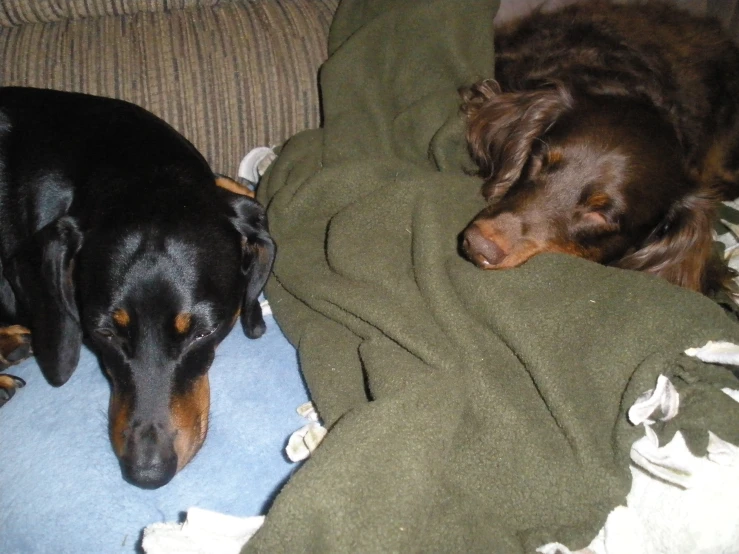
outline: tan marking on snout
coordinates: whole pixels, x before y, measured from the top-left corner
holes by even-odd
[[[173,396],[170,405],[170,412],[171,422],[176,431],[174,447],[178,460],[177,472],[179,472],[192,458],[198,451],[202,445],[207,433],[208,425],[210,398],[210,391],[207,373],[194,382],[190,390],[186,394]]]
[[[473,257],[472,261],[481,268],[487,270],[495,270],[510,269],[518,267],[537,255],[544,253],[561,253],[592,260],[593,255],[576,243],[570,242],[557,242],[551,241],[541,242],[531,239],[523,239],[512,242],[506,234],[487,222],[479,221],[475,223],[486,238],[495,243],[503,250],[505,256],[499,264],[482,263],[480,258]]]
[[[113,320],[121,327],[127,327],[130,323],[131,319],[129,313],[125,309],[119,308],[114,311],[112,315]]]
[[[482,269],[493,270],[501,270],[517,268],[539,254],[548,253],[555,253],[564,254],[586,259],[591,259],[587,252],[577,245],[573,243],[559,244],[551,242],[544,244],[537,244],[535,241],[525,240],[520,244],[515,246],[500,264],[494,265],[481,266]]]
[[[114,390],[111,394],[109,406],[109,428],[110,438],[115,454],[119,459],[123,456],[125,449],[125,431],[128,429],[131,410],[130,400],[123,399]]]
[[[227,177],[220,176],[215,178],[215,184],[219,187],[229,191],[236,194],[242,195],[253,198],[255,197],[255,192],[248,188]]]
[[[517,267],[521,265],[536,255],[545,251],[544,247],[533,242],[535,241],[525,240],[520,243],[512,247],[508,246],[508,253],[504,259],[497,265],[489,265],[483,269],[509,269]]]
[[[175,329],[178,333],[183,335],[189,332],[191,327],[192,319],[192,314],[184,312],[177,314],[174,320],[174,325]]]

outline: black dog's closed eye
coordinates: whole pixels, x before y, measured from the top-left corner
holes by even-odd
[[[95,334],[105,340],[109,341],[115,338],[122,338],[118,333],[118,332],[112,329],[104,328],[102,329],[96,329],[94,332]],[[205,338],[209,336],[213,333],[213,329],[204,329],[196,332],[192,334],[192,339],[196,341]]]

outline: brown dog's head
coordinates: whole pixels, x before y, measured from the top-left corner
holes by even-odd
[[[681,145],[673,129],[654,108],[643,102],[618,97],[573,95],[562,85],[540,90],[501,94],[494,82],[483,82],[467,92],[465,109],[469,119],[468,140],[472,154],[486,180],[482,191],[490,206],[479,213],[462,234],[462,248],[466,256],[478,266],[487,269],[515,268],[540,252],[562,252],[609,265],[650,272],[689,289],[701,291],[711,288],[712,222],[719,198],[713,192],[701,189],[685,168]]]

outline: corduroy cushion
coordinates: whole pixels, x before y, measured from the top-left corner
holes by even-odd
[[[34,86],[90,93],[124,99],[141,105],[160,116],[185,135],[205,155],[215,171],[233,176],[243,155],[254,146],[281,143],[297,131],[319,126],[319,105],[316,78],[318,68],[326,56],[326,35],[338,0],[253,0],[240,2],[222,2],[215,6],[165,11],[140,11],[131,15],[96,17],[0,28],[0,85]],[[135,7],[188,6],[195,0],[155,0],[46,2],[30,0],[2,3],[0,22],[12,22],[52,19],[62,4],[69,15],[130,12]]]
[[[141,12],[157,12],[170,11],[184,8],[212,6],[233,1],[234,0],[4,0],[0,5],[0,26],[13,26],[28,23],[44,23],[60,21],[68,19],[78,19],[111,15],[133,14]]]

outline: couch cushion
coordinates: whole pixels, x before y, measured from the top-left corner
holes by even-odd
[[[141,12],[159,12],[196,7],[206,7],[229,2],[234,0],[83,0],[5,0],[0,5],[0,26],[12,26],[30,23],[44,23],[60,21],[67,19],[78,19],[111,15],[133,14]]]
[[[213,7],[158,13],[146,13],[0,28],[0,86],[17,85],[70,90],[120,98],[142,105],[166,120],[187,137],[202,151],[216,172],[234,175],[241,157],[254,146],[281,143],[299,130],[319,126],[319,114],[316,78],[318,68],[326,56],[326,34],[337,0],[255,0],[224,3]],[[101,3],[78,0],[75,4]],[[114,6],[125,2],[108,2]]]

